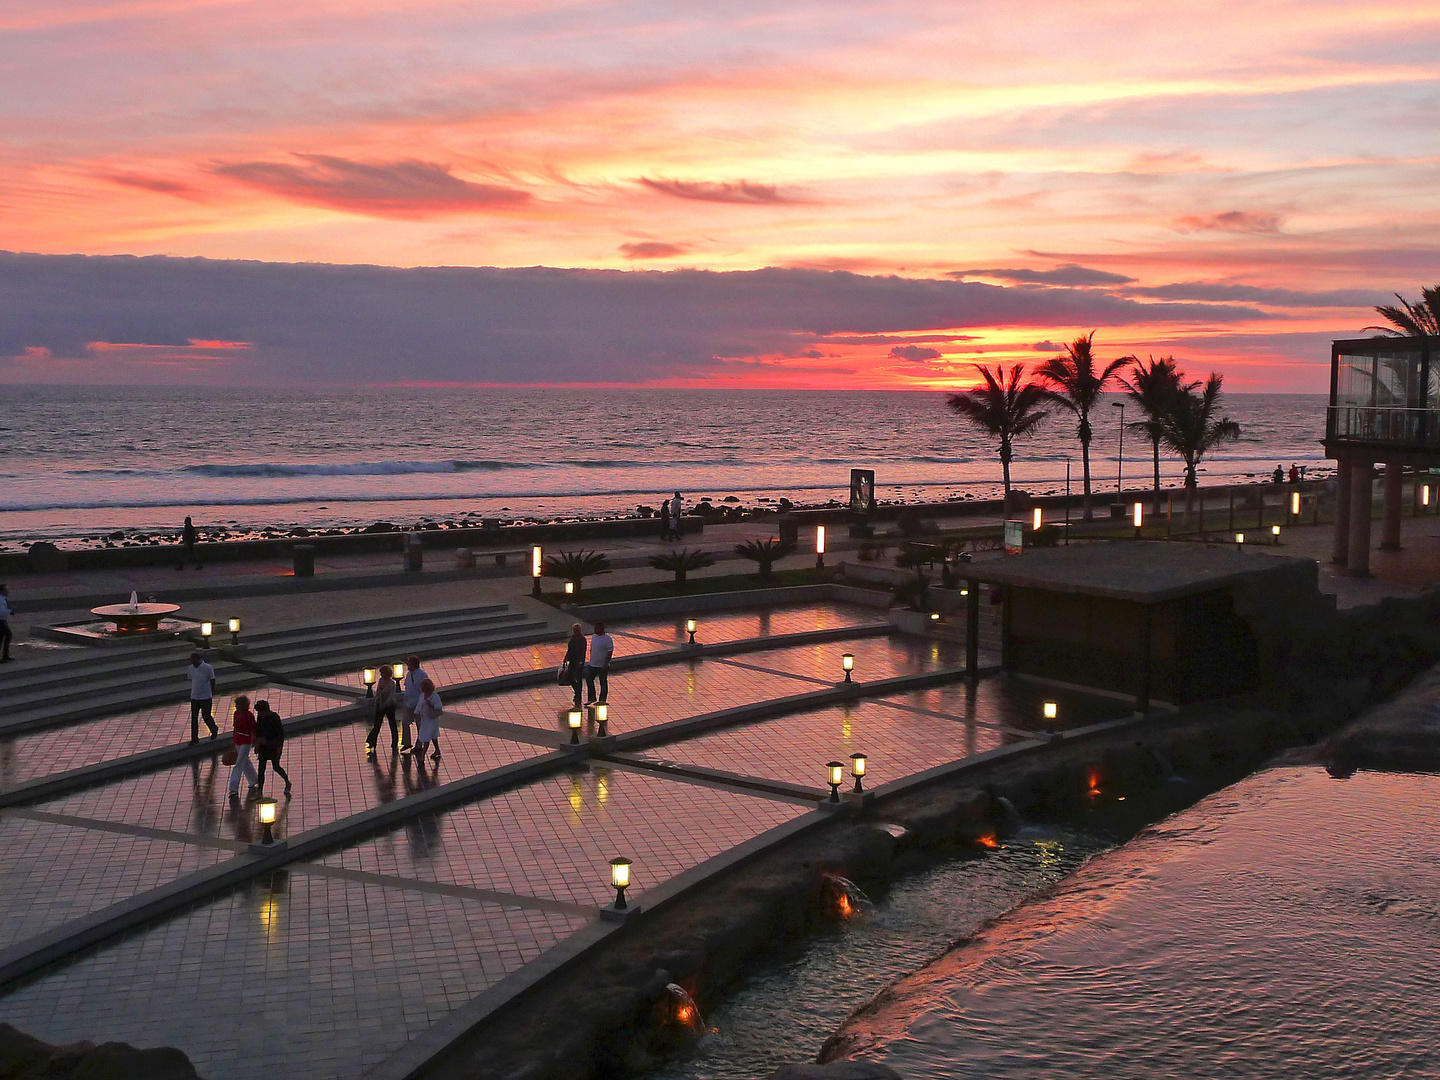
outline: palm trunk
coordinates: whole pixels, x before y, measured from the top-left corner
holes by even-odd
[[[1161,489],[1160,466],[1160,444],[1158,438],[1152,440],[1153,452],[1154,482],[1154,516],[1158,517],[1161,512]]]
[[[1087,522],[1093,520],[1093,511],[1091,503],[1090,445],[1088,440],[1082,439],[1083,485],[1083,498],[1082,502],[1083,518]]]
[[[1002,454],[1001,458],[1002,464],[1004,496],[1003,500],[1002,515],[1004,519],[1008,519],[1010,510],[1011,479],[1010,474],[1010,461],[1008,455]]]

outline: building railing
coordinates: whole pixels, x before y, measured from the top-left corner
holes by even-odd
[[[1334,439],[1420,448],[1440,447],[1440,410],[1415,408],[1371,407],[1338,405],[1329,407],[1328,425],[1329,437]]]

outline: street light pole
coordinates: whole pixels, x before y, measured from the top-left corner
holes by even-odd
[[[1112,406],[1120,409],[1120,421],[1119,444],[1117,467],[1117,499],[1123,497],[1123,439],[1125,427],[1124,414],[1125,402],[1111,402]]]

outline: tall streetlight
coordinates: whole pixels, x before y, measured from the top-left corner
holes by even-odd
[[[1111,402],[1112,407],[1120,409],[1120,421],[1119,444],[1117,468],[1117,497],[1123,494],[1123,438],[1125,427],[1124,414],[1125,402]]]

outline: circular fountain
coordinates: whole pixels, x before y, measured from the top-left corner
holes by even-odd
[[[91,609],[91,614],[100,619],[113,623],[117,635],[137,634],[157,632],[163,619],[179,611],[179,605],[163,603],[132,603],[101,606]]]
[[[143,604],[136,593],[132,592],[128,602],[91,608],[92,620],[32,628],[33,634],[52,640],[72,644],[92,645],[120,641],[131,641],[141,637],[171,637],[196,633],[201,625],[194,620],[177,616],[179,605],[158,602],[153,595]]]

